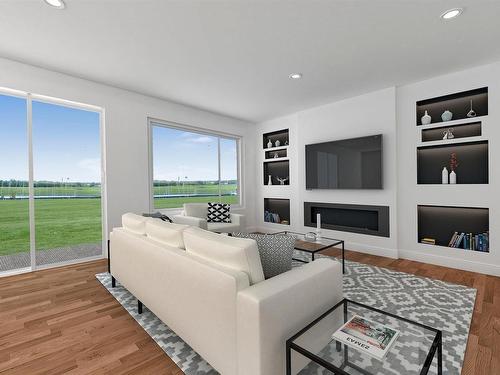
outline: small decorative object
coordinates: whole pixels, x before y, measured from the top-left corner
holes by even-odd
[[[288,177],[284,178],[280,178],[278,177],[277,179],[280,183],[280,185],[285,185],[285,183],[288,179]]]
[[[443,131],[443,140],[450,139],[454,139],[453,128],[448,128],[447,130]]]
[[[451,172],[449,176],[450,179],[449,183],[452,184],[456,184],[457,176],[455,171],[459,165],[457,158],[456,153],[451,153],[450,160],[450,168]]]
[[[425,110],[425,115],[421,117],[421,123],[422,125],[426,125],[430,124],[432,119],[430,115],[429,116],[427,110]]]
[[[316,240],[320,240],[321,238],[321,215],[319,212],[316,216],[317,225],[316,228]]]
[[[279,147],[281,143],[279,142],[281,141],[277,140],[275,142],[275,147]]]
[[[287,146],[289,145],[289,141],[287,140],[286,139],[284,145]]]
[[[272,148],[273,146],[273,144],[271,140],[269,140],[267,144],[267,148]]]
[[[273,157],[275,158],[279,158],[279,156],[278,152],[275,152]]]
[[[316,240],[316,234],[313,232],[309,232],[304,235],[304,239],[307,241],[315,242]]]
[[[289,221],[287,220],[283,220],[282,219],[281,224],[285,225],[289,225]]]
[[[451,111],[447,110],[446,110],[442,113],[441,117],[443,122],[446,122],[451,120],[453,116],[453,113]]]
[[[442,184],[448,184],[448,179],[449,175],[448,171],[446,167],[443,167],[442,174]]]
[[[270,175],[268,175],[268,185],[272,185],[273,184],[272,181],[272,176]]]
[[[470,100],[470,109],[466,116],[469,118],[476,117],[477,114],[476,113],[473,109],[472,106],[472,100]]]

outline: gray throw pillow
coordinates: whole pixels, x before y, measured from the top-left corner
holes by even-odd
[[[260,234],[238,233],[232,233],[232,236],[237,237],[254,239],[257,243],[258,248],[265,278],[268,279],[275,276],[290,270],[292,267],[292,259],[295,243],[295,237],[288,235],[270,235]]]

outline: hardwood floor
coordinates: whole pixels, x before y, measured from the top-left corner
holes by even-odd
[[[183,372],[173,363],[116,300],[101,285],[95,278],[95,274],[106,270],[105,260],[15,276],[0,278],[0,374],[164,374],[179,375]],[[346,258],[356,261],[477,288],[478,292],[462,374],[467,375],[500,374],[500,278],[405,260],[397,260],[348,251]]]

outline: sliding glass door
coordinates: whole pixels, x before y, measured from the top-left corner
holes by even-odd
[[[5,95],[0,96],[0,222],[0,273],[28,267],[33,269],[101,256],[103,240],[101,197],[101,171],[100,112],[40,99],[27,93],[25,98]]]
[[[32,108],[33,159],[36,259],[37,265],[45,265],[101,255],[102,251],[100,139],[99,113],[33,100]]]
[[[30,267],[30,234],[28,194],[28,161],[27,128],[27,102],[26,98],[0,94],[0,272],[12,271]]]

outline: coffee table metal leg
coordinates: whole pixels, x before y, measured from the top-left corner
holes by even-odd
[[[342,266],[343,274],[345,274],[345,250],[344,241],[342,241]]]
[[[291,350],[289,342],[287,340],[286,347],[286,375],[291,375]]]
[[[442,375],[442,333],[439,333],[439,339],[437,351],[438,369],[438,375]]]
[[[313,251],[312,256],[312,261],[316,260],[315,259],[315,254]]]

